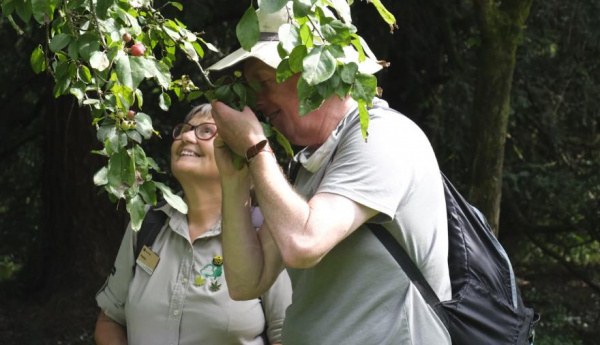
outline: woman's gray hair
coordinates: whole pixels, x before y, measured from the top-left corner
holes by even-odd
[[[210,103],[205,103],[198,105],[191,109],[191,110],[185,117],[183,122],[187,123],[197,115],[200,114],[211,116],[213,115],[211,113],[212,107]]]

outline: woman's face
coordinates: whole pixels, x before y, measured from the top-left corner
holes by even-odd
[[[214,179],[218,181],[219,173],[214,157],[214,152],[213,148],[214,137],[208,140],[201,140],[196,137],[194,130],[189,130],[181,135],[180,139],[174,140],[171,146],[171,168],[174,175],[180,183],[190,178]],[[215,123],[210,113],[198,113],[188,123],[194,126],[204,123]]]

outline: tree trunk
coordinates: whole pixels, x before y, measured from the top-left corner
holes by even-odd
[[[499,5],[493,0],[475,0],[474,2],[481,35],[481,45],[479,53],[478,69],[475,94],[472,132],[474,144],[474,152],[471,185],[469,196],[470,201],[485,214],[496,234],[499,228],[499,221],[505,141],[510,110],[510,97],[516,52],[523,26],[529,14],[530,8],[533,0],[506,0]]]

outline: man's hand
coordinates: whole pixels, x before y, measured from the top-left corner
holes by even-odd
[[[219,135],[229,148],[235,153],[242,157],[246,157],[246,152],[249,148],[265,138],[262,126],[255,115],[250,108],[245,107],[241,113],[218,101],[212,101],[212,114],[218,129]]]

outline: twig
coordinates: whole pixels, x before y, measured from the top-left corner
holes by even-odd
[[[104,48],[108,51],[108,47],[106,42],[102,31],[100,28],[99,23],[99,19],[97,16],[95,9],[94,1],[89,1],[90,5],[90,10],[94,17],[94,19],[95,25],[100,37]]]

